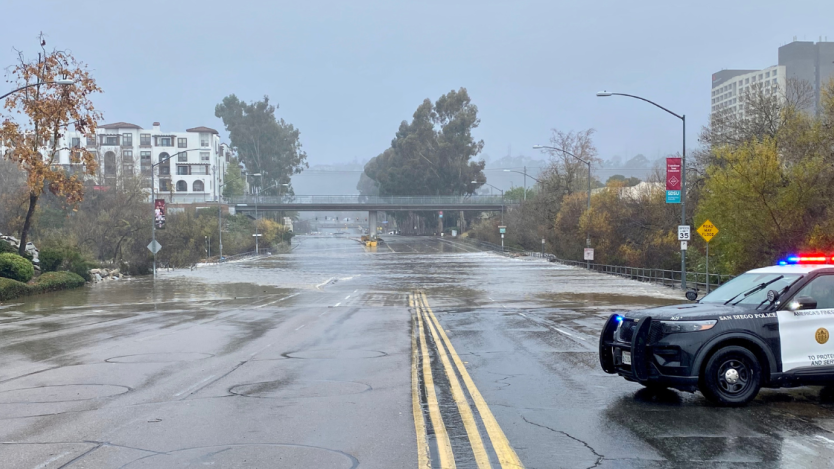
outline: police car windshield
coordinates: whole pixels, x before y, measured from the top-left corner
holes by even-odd
[[[736,297],[733,301],[733,304],[748,304],[757,305],[763,302],[767,296],[767,291],[772,290],[780,291],[801,277],[801,274],[763,273],[747,273],[737,277],[723,285],[702,299],[700,303],[719,303],[723,304]],[[755,289],[759,285],[773,281],[775,279],[778,279],[766,287],[744,297],[745,293]]]

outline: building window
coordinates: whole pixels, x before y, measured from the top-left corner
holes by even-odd
[[[178,165],[177,168],[177,175],[189,175],[190,173],[189,168],[190,170],[189,166],[185,165]]]
[[[161,179],[160,182],[160,191],[162,192],[166,192],[171,190],[170,181],[171,180],[165,179]]]
[[[126,163],[123,163],[123,175],[134,175],[134,166],[132,162],[130,164]]]
[[[208,165],[195,165],[191,167],[191,171],[190,174],[193,175],[205,175],[209,174],[208,171]]]
[[[106,145],[118,145],[118,136],[112,136],[108,135],[103,137],[104,142],[102,142]]]
[[[126,133],[122,135],[122,146],[132,146],[132,134]]]
[[[198,180],[193,183],[193,191],[196,192],[203,192],[204,190],[204,185],[203,181]]]
[[[187,148],[187,138],[177,138],[178,148]]]
[[[184,181],[181,180],[176,183],[176,191],[179,192],[187,192],[188,188],[187,185],[188,184]]]
[[[109,151],[104,154],[104,172],[105,176],[115,176],[117,171],[116,166],[116,156],[114,152]]]
[[[166,147],[170,147],[173,146],[172,139],[172,137],[166,136],[165,137],[159,136],[161,137],[156,137],[156,146]]]
[[[80,146],[80,138],[72,138],[71,141],[71,147],[74,148],[79,148]]]
[[[150,146],[151,144],[151,135],[149,134],[141,134],[140,137],[140,145],[145,146]]]
[[[86,136],[86,146],[89,147],[94,147],[96,144],[96,139],[93,135],[92,137],[88,136],[87,138]]]
[[[745,80],[745,84],[749,84],[750,82],[750,78],[746,78]]]
[[[201,161],[209,161],[210,159],[210,152],[200,152],[200,157]]]
[[[151,151],[140,151],[140,157],[141,173],[144,175],[151,175]]]
[[[188,156],[186,152],[180,152],[178,155],[178,162],[187,162],[188,160]]]
[[[170,173],[170,168],[169,164],[160,164],[160,175],[169,175]],[[158,157],[159,163],[161,163],[167,159],[168,159],[170,155],[165,152],[161,152]]]
[[[124,150],[126,151],[122,151],[122,155],[123,163],[133,163],[133,154],[132,150]]]
[[[202,147],[209,147],[209,139],[208,134],[202,133],[200,134],[201,146]]]

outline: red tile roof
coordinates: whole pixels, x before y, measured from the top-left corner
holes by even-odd
[[[116,123],[100,125],[97,127],[105,129],[141,129],[141,127],[137,125],[129,123],[123,122],[116,122]]]
[[[205,133],[220,134],[217,130],[203,126],[199,126],[194,128],[186,129],[186,132],[190,132]]]

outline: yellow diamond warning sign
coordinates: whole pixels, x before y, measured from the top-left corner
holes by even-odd
[[[718,233],[719,229],[708,220],[707,220],[696,230],[700,235],[706,242],[710,242],[713,237]]]

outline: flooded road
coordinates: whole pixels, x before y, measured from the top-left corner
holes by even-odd
[[[300,236],[292,252],[261,259],[161,273],[159,277],[107,282],[75,291],[39,296],[0,306],[0,466],[19,468],[104,467],[228,467],[401,468],[430,462],[432,467],[589,467],[829,467],[834,456],[834,401],[828,388],[804,387],[791,390],[764,390],[748,408],[728,409],[711,406],[699,393],[651,392],[599,369],[596,337],[610,312],[679,303],[682,297],[677,291],[532,259],[503,257],[448,240],[391,236],[387,243],[371,250],[348,238]]]

